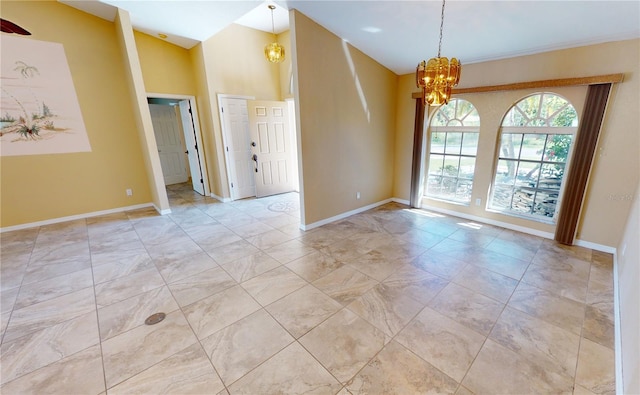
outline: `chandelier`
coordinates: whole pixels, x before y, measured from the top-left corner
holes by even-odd
[[[428,62],[423,60],[417,67],[416,72],[416,82],[418,87],[422,89],[422,98],[424,104],[435,105],[447,104],[451,96],[452,87],[456,86],[459,82],[461,71],[461,63],[455,58],[448,59],[440,56],[442,39],[443,27],[445,4],[445,0],[442,3],[441,20],[438,53],[437,58],[431,58]]]
[[[285,51],[283,46],[278,43],[276,37],[276,41],[266,45],[264,49],[266,59],[272,63],[281,63],[285,58]],[[275,38],[275,33],[273,12],[276,7],[273,5],[268,5],[268,7],[271,11],[272,27],[272,32]]]

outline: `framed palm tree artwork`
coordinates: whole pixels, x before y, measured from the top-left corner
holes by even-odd
[[[1,57],[0,156],[9,156],[59,154],[91,151],[90,145],[66,56],[62,44],[6,35],[2,35]]]

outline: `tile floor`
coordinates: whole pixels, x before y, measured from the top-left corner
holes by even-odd
[[[391,203],[308,232],[299,231],[298,195],[292,194],[222,204],[179,185],[168,187],[173,214],[164,217],[146,209],[1,234],[1,322],[0,391],[4,394],[122,394],[126,393],[229,394],[480,393],[614,393],[612,256],[585,248],[560,246],[540,238]],[[155,312],[166,312],[166,319],[157,325],[144,325],[145,318]]]

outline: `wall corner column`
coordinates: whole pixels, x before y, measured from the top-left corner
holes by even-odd
[[[142,72],[129,13],[119,8],[115,19],[116,31],[125,62],[125,69],[133,105],[137,128],[139,136],[153,203],[160,214],[167,214],[171,212],[165,187],[161,165],[154,134],[152,121],[147,101]]]

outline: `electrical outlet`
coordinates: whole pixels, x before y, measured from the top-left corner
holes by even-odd
[[[476,206],[480,206],[481,204],[481,198],[476,198],[475,203]]]
[[[356,199],[360,199],[361,197],[361,196],[360,192],[356,192]]]
[[[131,195],[132,197],[133,192],[132,194],[132,189],[126,189],[126,195],[130,197]]]

